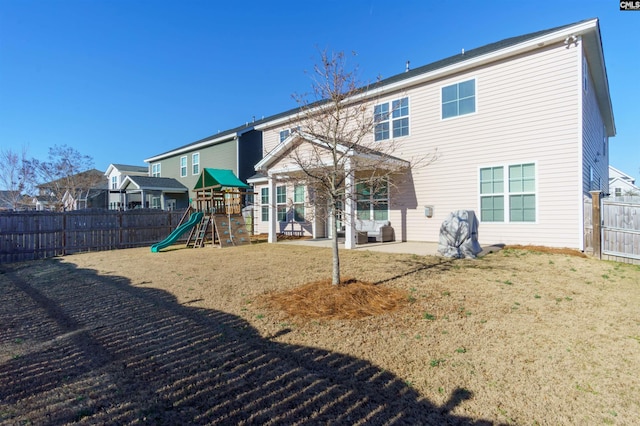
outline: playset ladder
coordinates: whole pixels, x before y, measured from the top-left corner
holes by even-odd
[[[187,246],[191,246],[189,245],[193,237],[193,243],[192,247],[203,247],[208,232],[211,224],[211,216],[205,215],[197,226],[193,230],[188,239]]]

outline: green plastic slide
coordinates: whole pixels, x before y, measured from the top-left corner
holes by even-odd
[[[162,249],[167,247],[175,243],[180,237],[183,234],[192,228],[200,222],[203,216],[203,212],[196,212],[192,214],[187,222],[177,227],[168,237],[161,241],[151,246],[151,252],[157,253]]]

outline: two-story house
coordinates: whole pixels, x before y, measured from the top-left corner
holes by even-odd
[[[480,222],[479,237],[481,243],[529,244],[584,249],[584,200],[591,190],[608,188],[609,138],[616,134],[598,19],[591,19],[572,24],[511,38],[470,50],[383,80],[359,97],[372,103],[369,113],[377,117],[368,145],[394,143],[397,158],[408,162],[422,153],[439,152],[434,161],[410,169],[410,175],[398,178],[394,191],[377,191],[378,200],[364,200],[345,205],[346,248],[354,247],[355,218],[388,220],[395,231],[396,241],[438,241],[441,224],[451,211],[474,210]],[[325,238],[331,232],[329,225],[317,222],[314,210],[325,206],[314,205],[309,188],[291,186],[285,177],[298,172],[287,157],[293,147],[312,142],[291,128],[297,109],[261,121],[255,128],[263,133],[263,158],[255,167],[259,174],[251,180],[258,194],[255,213],[257,231],[270,233],[270,241],[274,241],[279,221],[292,220],[278,209],[292,203],[294,216],[308,235]],[[180,169],[177,163],[170,166],[172,171]]]
[[[149,165],[151,177],[172,178],[189,189],[189,197],[194,199],[195,193],[194,188],[204,168],[231,170],[244,183],[254,172],[254,166],[262,157],[262,133],[254,129],[254,123],[246,123],[245,125],[219,133],[161,154],[155,155],[144,160]]]
[[[105,173],[108,184],[109,191],[108,202],[108,208],[111,210],[121,210],[126,209],[125,192],[121,188],[126,176],[148,176],[149,174],[148,166],[142,166],[119,164],[114,163],[109,165]]]

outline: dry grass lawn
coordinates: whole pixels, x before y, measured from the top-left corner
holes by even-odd
[[[549,424],[637,424],[640,417],[640,266],[600,261],[567,253],[546,253],[530,248],[507,248],[474,261],[362,251],[341,251],[343,276],[353,280],[337,294],[323,281],[330,276],[331,250],[291,245],[256,245],[225,249],[174,249],[152,254],[148,248],[89,253],[36,262],[0,265],[0,424],[116,423],[187,424]],[[339,305],[352,302],[347,315]]]

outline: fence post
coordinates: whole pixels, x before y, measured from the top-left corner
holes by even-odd
[[[602,248],[601,244],[602,240],[601,223],[601,203],[600,199],[602,191],[598,190],[590,191],[592,202],[592,228],[593,226],[592,236],[593,242],[592,240],[593,252],[594,256],[601,260],[602,257]]]

